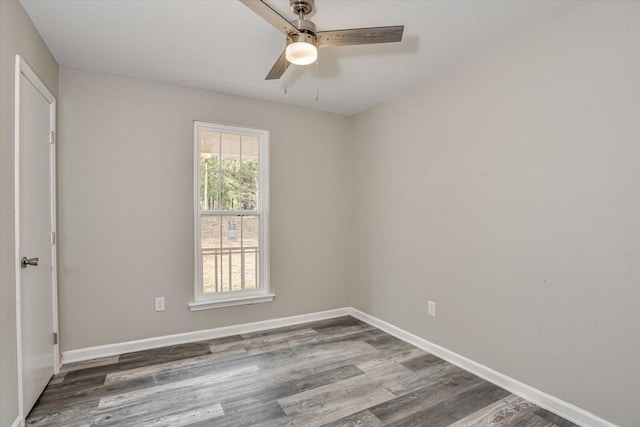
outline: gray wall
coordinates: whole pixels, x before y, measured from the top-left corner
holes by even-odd
[[[58,168],[59,202],[59,262],[60,316],[63,350],[67,350],[313,312],[345,306],[347,295],[348,185],[349,121],[347,117],[187,88],[159,84],[61,67],[60,80]],[[192,152],[194,119],[255,127],[271,131],[271,284],[277,298],[271,303],[189,312],[187,304],[193,300],[193,253]],[[154,312],[155,296],[166,297],[166,312]]]
[[[14,56],[19,53],[30,65],[55,96],[58,91],[58,65],[17,0],[0,0],[0,188],[0,368],[0,426],[10,426],[18,414],[17,389],[16,330],[14,254],[14,200],[13,196],[14,188]]]
[[[638,403],[640,346],[640,197],[640,2],[595,2],[529,30],[508,42],[422,85],[354,117],[356,171],[353,190],[355,257],[351,299],[353,306],[623,426],[640,426]],[[427,316],[427,299],[437,302],[437,318]]]

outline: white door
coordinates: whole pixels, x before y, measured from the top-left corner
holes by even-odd
[[[17,146],[18,152],[16,193],[18,208],[17,215],[18,269],[19,273],[17,309],[19,313],[22,404],[22,415],[26,416],[56,370],[57,356],[57,346],[54,346],[53,334],[57,327],[55,307],[56,294],[54,237],[55,219],[55,202],[53,174],[54,145],[52,145],[55,103],[50,93],[23,61],[18,58],[16,77],[19,81],[16,87],[18,122]]]

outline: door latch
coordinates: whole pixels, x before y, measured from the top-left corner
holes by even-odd
[[[31,258],[23,257],[21,261],[21,268],[26,268],[29,266],[37,266],[39,261],[39,258]]]

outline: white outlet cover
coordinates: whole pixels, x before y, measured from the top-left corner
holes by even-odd
[[[165,309],[165,298],[163,297],[158,297],[156,298],[155,299],[155,311],[164,311]]]
[[[428,301],[428,314],[435,317],[436,315],[436,303],[432,301]]]

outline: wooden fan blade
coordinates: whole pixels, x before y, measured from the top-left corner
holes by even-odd
[[[399,42],[402,40],[404,25],[392,26],[367,28],[349,29],[330,31],[323,31],[317,33],[319,48],[350,45],[369,44]]]
[[[298,29],[296,28],[283,17],[264,2],[260,0],[238,0],[264,19],[279,30],[285,34],[292,33],[292,32],[297,33]]]
[[[266,80],[276,80],[280,78],[284,73],[290,64],[286,59],[286,52],[284,50],[269,72],[265,79]]]

